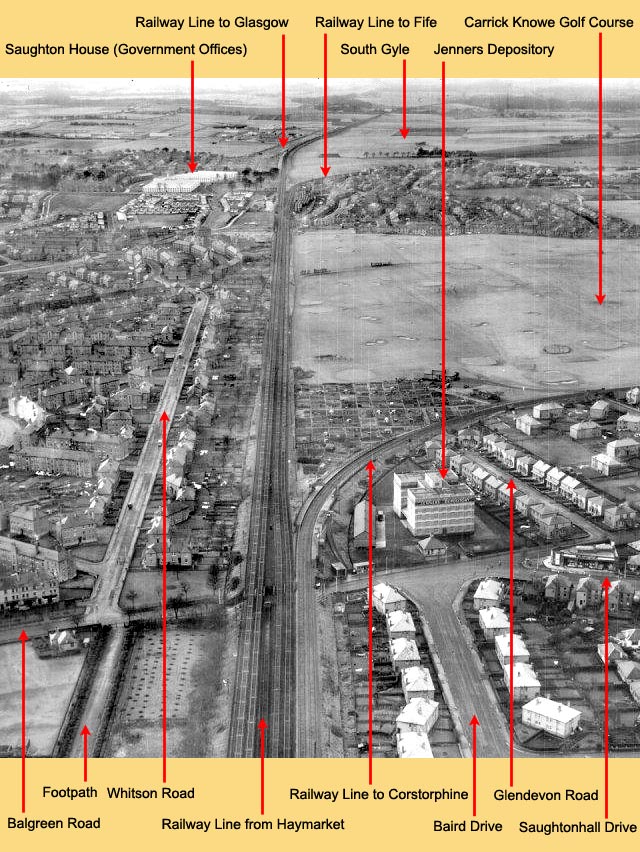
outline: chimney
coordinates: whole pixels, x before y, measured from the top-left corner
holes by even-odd
[[[384,513],[378,510],[375,521],[375,545],[376,549],[386,549],[386,523]]]

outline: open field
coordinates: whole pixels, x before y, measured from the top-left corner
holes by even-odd
[[[484,380],[541,391],[607,385],[616,386],[637,381],[639,303],[635,282],[639,248],[632,241],[605,241],[604,263],[606,302],[602,308],[593,297],[597,289],[597,245],[595,241],[501,236],[470,235],[447,238],[447,367]],[[422,373],[440,365],[440,238],[432,237],[357,234],[352,231],[322,231],[297,235],[294,242],[294,273],[296,277],[296,300],[294,316],[294,365],[314,373],[318,381],[374,381]],[[547,355],[543,348],[560,341],[572,348],[567,355]],[[326,267],[330,274],[301,276],[301,270]],[[394,266],[371,268],[371,262],[392,262]]]
[[[219,695],[223,690],[222,659],[227,629],[225,612],[221,610],[195,625],[188,623],[170,625],[168,633],[167,680],[168,745],[170,755],[182,757],[206,756],[212,753],[220,722],[215,711]],[[162,752],[162,638],[160,629],[150,629],[137,632],[123,682],[107,746],[107,754],[111,756],[144,757],[159,756]]]
[[[570,119],[545,117],[538,119],[500,119],[494,116],[480,118],[449,118],[447,125],[447,145],[450,150],[473,150],[480,154],[495,154],[533,158],[536,154],[547,158],[551,147],[561,149],[557,152],[576,160],[584,153],[595,162],[597,151],[595,139],[591,147],[566,145],[560,146],[560,139],[571,134],[584,137],[597,132],[597,115],[577,117]],[[439,146],[441,141],[439,101],[432,114],[408,115],[407,124],[412,129],[405,141],[399,133],[401,118],[398,114],[390,113],[373,117],[365,124],[332,136],[329,140],[329,161],[333,174],[345,173],[395,157],[415,153],[418,143],[431,147]],[[297,156],[289,177],[292,183],[318,177],[322,158],[322,139],[306,147]]]
[[[140,571],[130,570],[127,575],[123,589],[121,604],[126,610],[132,610],[158,607],[161,600],[162,588],[162,571]],[[213,599],[213,591],[208,571],[181,570],[177,572],[169,566],[167,576],[167,590],[169,599],[176,597],[184,599],[187,604],[193,601],[209,600]]]
[[[118,209],[124,204],[131,199],[131,196],[123,193],[110,192],[106,193],[97,192],[56,193],[51,200],[50,213],[55,214],[79,215],[83,213],[97,211],[112,212]]]
[[[26,649],[27,693],[27,737],[30,743],[30,755],[48,756],[53,747],[82,665],[84,653],[55,659],[40,659],[28,642]],[[0,705],[2,709],[0,720],[0,744],[19,747],[21,739],[21,645],[17,643],[0,646]]]
[[[640,224],[640,201],[635,199],[633,200],[604,201],[604,206],[605,214],[611,216],[617,216],[635,224]]]
[[[471,150],[485,157],[515,158],[538,163],[595,169],[597,165],[597,95],[594,89],[594,112],[572,112],[567,116],[542,114],[534,117],[503,117],[493,114],[479,116],[459,114],[450,101],[447,125],[447,149],[452,150]],[[434,100],[426,113],[408,114],[407,123],[411,131],[405,141],[398,132],[401,122],[400,114],[394,112],[372,117],[367,123],[329,138],[329,161],[333,175],[346,173],[415,153],[419,144],[437,148],[441,142],[439,98]],[[616,167],[628,168],[640,149],[640,124],[634,114],[610,114],[604,113],[604,130],[609,136],[604,141],[604,170]],[[300,151],[290,172],[291,183],[319,177],[322,158],[322,139]]]

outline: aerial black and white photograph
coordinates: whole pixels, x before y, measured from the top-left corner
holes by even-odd
[[[0,88],[0,757],[21,756],[25,702],[28,757],[81,757],[88,736],[91,757],[234,757],[407,758],[469,757],[473,735],[479,757],[602,757],[604,722],[612,755],[640,757],[640,87],[637,80],[606,80],[600,115],[597,80],[406,80],[391,79],[290,79],[270,79],[7,79]]]

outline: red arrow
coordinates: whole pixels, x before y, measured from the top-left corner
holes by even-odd
[[[369,784],[373,784],[373,495],[372,491],[373,483],[373,473],[376,469],[371,459],[366,466],[368,474],[368,560],[369,566],[368,599],[369,661],[369,670],[368,674],[369,682],[368,705],[368,743],[369,765]]]
[[[328,70],[327,47],[327,34],[324,32],[324,96],[323,119],[323,166],[321,166],[321,170],[324,176],[327,176],[331,168],[328,164]]]
[[[21,723],[21,749],[22,785],[21,789],[22,795],[22,813],[26,812],[26,753],[27,749],[26,730],[26,643],[29,639],[24,629],[19,637],[22,646],[21,651],[21,694],[22,700]]]
[[[439,470],[442,478],[446,477],[448,470],[446,463],[446,89],[445,62],[442,62],[441,85],[441,363],[441,455],[441,466]]]
[[[194,73],[194,59],[191,62],[191,96],[190,119],[191,154],[191,158],[188,164],[189,168],[192,173],[196,170],[198,164],[195,160],[195,96]]]
[[[285,34],[282,34],[281,41],[282,58],[281,61],[281,99],[282,129],[281,136],[279,139],[280,145],[284,148],[289,140],[286,134],[286,88],[285,65]]]
[[[402,98],[402,121],[403,123],[400,132],[404,139],[408,136],[409,130],[406,123],[407,101],[407,81],[406,60],[403,60],[403,75]]]
[[[507,484],[510,493],[509,510],[510,549],[509,564],[510,568],[509,617],[510,645],[509,671],[510,748],[509,754],[510,764],[510,786],[514,785],[514,656],[513,652],[514,634],[514,496],[515,484],[511,478]]]
[[[167,426],[169,419],[167,413],[163,412],[159,419],[162,424],[162,762],[163,784],[167,779]]]
[[[477,780],[476,768],[477,756],[477,726],[480,724],[475,713],[469,723],[472,727],[472,765],[473,803],[473,816],[476,817],[476,802]]]
[[[598,247],[598,268],[599,290],[596,296],[597,300],[601,305],[607,296],[603,293],[603,65],[602,32],[599,32],[599,70],[598,93],[598,176],[599,180],[598,193],[599,224]]]
[[[84,739],[83,745],[84,765],[84,782],[87,782],[88,778],[88,737],[91,733],[86,724],[81,731],[81,735]]]
[[[261,771],[261,814],[264,815],[265,809],[264,805],[265,797],[265,775],[264,771],[265,753],[265,731],[268,726],[264,719],[261,719],[257,726],[260,731],[260,749]]]
[[[604,725],[603,740],[604,762],[604,783],[605,787],[604,800],[605,819],[609,818],[609,769],[608,765],[609,759],[609,590],[612,586],[610,581],[607,576],[602,583],[602,587],[604,591]]]

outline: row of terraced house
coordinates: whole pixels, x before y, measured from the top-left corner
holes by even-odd
[[[635,527],[638,523],[638,513],[626,503],[616,504],[606,496],[599,494],[573,476],[541,459],[537,459],[504,439],[500,434],[492,433],[483,436],[482,443],[484,449],[502,466],[522,477],[531,479],[537,487],[545,488],[558,498],[566,500],[592,517],[602,520],[603,525],[609,529],[614,530]],[[516,510],[537,522],[535,518],[535,510],[536,498],[520,494],[516,499]],[[617,449],[612,446],[612,453]]]

